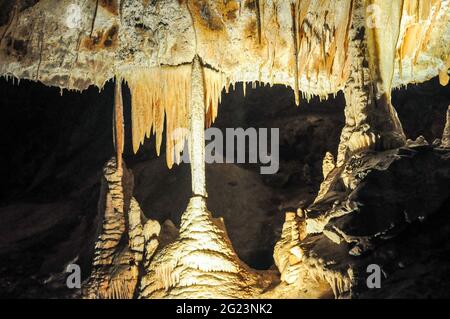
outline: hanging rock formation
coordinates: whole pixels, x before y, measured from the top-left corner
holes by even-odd
[[[205,115],[205,109],[204,72],[197,55],[192,62],[191,85],[191,91],[189,107],[189,120],[190,124],[189,149],[191,162],[192,196],[186,210],[182,216],[179,237],[156,254],[146,270],[141,282],[140,298],[247,298],[256,296],[264,287],[260,276],[251,270],[243,263],[239,259],[233,249],[222,222],[218,220],[213,220],[211,215],[206,206],[205,155],[204,135]],[[265,281],[267,286],[271,281]]]
[[[42,0],[32,4],[19,0],[12,4],[4,4],[5,12],[0,23],[0,76],[35,80],[62,88],[84,90],[90,85],[103,86],[106,81],[117,75],[128,83],[132,92],[133,106],[133,145],[136,152],[145,137],[155,133],[159,151],[165,119],[169,137],[166,141],[168,167],[178,160],[187,136],[183,128],[187,128],[187,102],[189,98],[190,62],[197,53],[205,66],[206,121],[208,125],[215,119],[221,90],[237,82],[256,82],[287,85],[294,88],[297,102],[299,93],[308,98],[315,94],[324,98],[345,88],[348,107],[346,113],[347,122],[337,163],[341,165],[346,153],[369,147],[389,148],[404,143],[404,138],[400,124],[390,101],[390,90],[405,84],[424,81],[439,74],[443,78],[447,72],[449,55],[448,41],[450,24],[449,4],[447,0],[352,1],[348,0],[328,1],[222,1],[168,0],[154,2],[142,1],[68,1]]]

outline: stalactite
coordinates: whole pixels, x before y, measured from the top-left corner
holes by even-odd
[[[116,151],[117,165],[117,169],[120,170],[122,169],[122,157],[124,146],[124,131],[123,108],[123,104],[121,83],[122,83],[121,79],[116,77],[115,86],[114,111],[114,138]]]
[[[255,0],[256,11],[257,17],[257,27],[258,39],[258,43],[261,44],[262,42],[262,17],[261,6],[260,2],[264,2],[263,1],[257,0]]]
[[[299,64],[298,57],[298,36],[297,31],[298,29],[297,22],[298,24],[296,3],[291,3],[292,28],[293,43],[294,59],[295,66],[294,67],[294,88],[295,102],[298,107],[300,102],[299,91],[299,71],[298,62]]]
[[[186,137],[183,129],[187,129],[187,114],[188,102],[190,98],[190,75],[191,71],[189,65],[183,65],[175,67],[162,67],[143,70],[137,70],[123,75],[127,82],[130,88],[132,99],[132,130],[133,148],[134,152],[138,151],[140,145],[143,144],[145,137],[149,137],[154,133],[156,137],[156,151],[159,156],[164,126],[164,120],[166,117],[166,130],[168,138],[166,138],[167,163],[169,168],[172,167],[174,160],[174,153],[180,154],[184,145],[183,141]],[[175,136],[173,131],[178,128],[180,129]]]
[[[160,66],[162,67],[140,70],[136,70],[122,74],[130,88],[132,99],[132,133],[133,149],[135,153],[139,150],[140,145],[144,143],[145,137],[149,138],[153,133],[156,137],[156,149],[159,156],[165,122],[166,130],[166,160],[169,168],[180,161],[180,155],[184,148],[184,142],[187,138],[189,101],[191,94],[191,65],[181,65],[176,67]],[[221,100],[221,93],[226,84],[226,79],[223,73],[204,67],[203,76],[205,95],[205,109],[206,115],[205,126],[210,126],[216,119],[218,112],[218,107]]]
[[[403,30],[399,37],[396,56],[399,61],[400,75],[403,75],[402,69],[403,60],[407,59],[411,59],[411,63],[410,67],[413,68],[420,54],[425,48],[429,41],[431,32],[435,26],[443,1],[439,0],[428,1],[424,0],[412,0],[408,1],[403,1],[402,17],[401,18],[402,23],[401,30]],[[411,69],[411,74],[413,73]]]

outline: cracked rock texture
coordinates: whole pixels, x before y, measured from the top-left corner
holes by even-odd
[[[188,1],[166,0],[153,2],[137,1],[62,1],[49,0],[33,1],[20,0],[13,3],[6,1],[0,2],[2,14],[0,22],[1,55],[0,74],[36,80],[63,88],[85,89],[90,84],[101,86],[116,73],[137,67],[141,68],[165,65],[178,65],[192,61],[196,52],[210,66],[225,73],[233,81],[258,81],[287,84],[294,88],[294,70],[298,69],[299,89],[308,94],[326,95],[342,88],[346,78],[348,21],[352,15],[351,0],[325,1],[294,1],[292,7],[289,2],[272,0],[258,1]],[[373,22],[377,28],[389,27],[389,32],[375,32],[370,38],[381,47],[380,52],[394,53],[394,87],[411,82],[421,82],[439,74],[446,66],[448,53],[449,20],[448,1],[398,1],[389,7],[389,3],[378,0],[371,3],[384,12],[392,13],[390,17],[383,15]]]

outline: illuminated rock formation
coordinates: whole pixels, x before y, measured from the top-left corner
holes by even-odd
[[[141,281],[140,298],[242,298],[257,297],[264,287],[264,283],[260,276],[252,271],[239,260],[228,238],[222,221],[213,219],[207,209],[203,198],[198,196],[192,198],[182,218],[179,238],[157,253],[148,267]],[[271,282],[266,281],[265,287]]]
[[[99,237],[96,243],[92,274],[85,286],[83,295],[87,298],[132,298],[137,281],[138,269],[132,251],[126,246],[121,245],[122,238],[126,232],[126,218],[129,208],[130,198],[126,198],[132,189],[132,179],[130,182],[130,174],[126,169],[122,171],[117,169],[116,159],[112,159],[105,165],[104,172],[105,179],[102,182],[102,192],[99,205],[99,209],[104,211],[104,217]],[[131,189],[124,189],[131,187]]]
[[[126,167],[118,170],[116,161],[113,157],[105,166],[99,205],[100,212],[105,212],[99,236],[95,246],[95,254],[93,262],[91,275],[83,287],[83,297],[104,299],[117,298],[129,299],[134,298],[139,276],[139,265],[143,257],[145,243],[147,248],[146,257],[150,254],[149,242],[153,235],[159,235],[159,224],[153,220],[146,221],[138,204],[131,194],[133,187],[133,175]]]
[[[398,147],[404,144],[405,139],[401,125],[390,101],[390,94],[393,70],[395,51],[391,49],[387,52],[383,51],[383,55],[392,54],[388,58],[380,59],[378,51],[374,54],[369,53],[369,46],[376,46],[377,40],[372,38],[372,34],[377,32],[375,27],[367,28],[366,23],[366,10],[365,1],[353,1],[351,24],[349,34],[349,45],[350,73],[344,90],[347,105],[345,111],[346,124],[342,132],[337,161],[338,166],[342,165],[350,154],[367,149],[374,149],[377,144],[379,149],[388,149]],[[391,71],[386,75],[382,72],[382,68],[387,68],[385,60],[389,62]],[[394,16],[396,12],[387,11]],[[392,48],[392,40],[388,42]],[[398,30],[398,26],[393,31]]]
[[[113,128],[117,160],[111,160],[105,166],[100,205],[104,218],[96,246],[92,273],[82,290],[85,298],[168,298],[327,297],[332,290],[334,297],[351,296],[358,280],[355,273],[363,266],[348,256],[361,256],[376,248],[377,241],[395,235],[407,220],[420,220],[430,215],[448,194],[447,188],[439,186],[439,181],[449,179],[446,169],[433,171],[433,167],[448,167],[447,154],[420,138],[408,143],[391,100],[391,90],[410,83],[421,82],[439,75],[441,85],[448,84],[450,11],[448,0],[422,0],[236,1],[163,0],[157,1],[69,1],[42,0],[34,2],[20,1],[0,3],[5,13],[0,21],[0,76],[38,81],[64,89],[83,90],[92,85],[102,88],[107,80],[116,79]],[[234,251],[221,219],[213,219],[206,205],[207,195],[205,169],[204,129],[212,124],[216,118],[223,88],[227,93],[237,82],[286,85],[293,89],[296,105],[301,104],[301,97],[318,96],[322,99],[343,90],[346,102],[344,126],[336,159],[328,152],[323,161],[323,182],[313,204],[287,216],[280,239],[274,250],[274,260],[279,272],[252,270],[240,260]],[[169,168],[180,161],[180,154],[188,140],[192,180],[192,196],[183,215],[179,232],[171,225],[146,220],[133,194],[133,180],[122,159],[125,142],[122,91],[122,81],[130,88],[132,102],[131,121],[133,151],[137,152],[145,139],[155,135],[157,155],[165,136],[166,161]],[[441,144],[442,148],[450,147],[448,116]],[[434,189],[433,205],[426,205],[430,187]]]
[[[156,254],[146,270],[141,282],[140,298],[243,298],[254,297],[263,288],[261,279],[244,264],[239,259],[233,249],[222,221],[213,219],[206,206],[205,155],[204,133],[205,117],[205,98],[203,70],[197,55],[194,59],[192,66],[191,95],[189,113],[191,133],[189,139],[189,150],[191,162],[192,188],[192,197],[186,210],[182,216],[179,237]]]
[[[30,6],[21,1],[6,6],[7,18],[0,26],[0,75],[36,80],[63,88],[83,90],[92,84],[102,87],[106,81],[116,75],[128,83],[132,92],[133,106],[133,144],[135,152],[146,136],[156,135],[158,153],[162,138],[163,125],[167,122],[167,162],[169,167],[178,160],[186,138],[187,118],[187,103],[189,99],[190,63],[197,53],[205,66],[206,121],[208,125],[215,119],[221,90],[237,82],[256,82],[287,85],[294,88],[297,103],[300,93],[307,98],[315,94],[324,98],[345,88],[347,103],[346,122],[337,163],[341,165],[347,153],[373,147],[387,149],[404,143],[403,131],[390,101],[390,89],[409,83],[424,81],[439,74],[444,84],[448,66],[448,31],[450,16],[447,1],[438,0],[368,1],[239,1],[215,2],[165,0],[152,3],[142,1],[78,2],[45,0]]]
[[[442,137],[441,144],[442,147],[450,148],[450,105],[447,111],[446,122],[446,123]]]

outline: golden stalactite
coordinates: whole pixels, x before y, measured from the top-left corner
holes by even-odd
[[[130,88],[132,104],[131,118],[133,150],[136,153],[144,142],[145,138],[155,134],[157,155],[159,156],[165,127],[166,131],[166,159],[169,169],[175,163],[179,163],[188,135],[189,124],[188,119],[189,104],[191,93],[191,64],[175,66],[167,66],[129,71],[122,75]],[[213,123],[217,116],[222,90],[227,82],[226,77],[221,73],[204,67],[205,104],[205,126],[208,127]]]
[[[337,86],[342,86],[345,82],[347,75],[345,68],[348,66],[346,53],[348,46],[348,39],[349,18],[351,13],[350,8],[341,8],[337,11],[334,7],[343,3],[329,2],[321,0],[321,5],[317,6],[310,0],[297,0],[292,3],[291,10],[291,16],[296,19],[293,22],[293,28],[296,34],[293,37],[293,44],[295,53],[296,64],[294,68],[295,75],[298,79],[298,83],[301,83],[303,78],[307,81],[317,81],[319,78],[319,74],[328,78],[337,77]],[[311,20],[310,12],[313,5],[321,10],[315,16],[321,20]],[[343,12],[349,12],[347,17],[336,17],[334,12]],[[304,95],[309,99],[308,94]],[[349,5],[350,1],[345,5]]]
[[[122,156],[124,148],[124,127],[123,108],[122,87],[121,89],[122,81],[120,78],[116,77],[115,85],[114,106],[114,139],[116,151],[117,165],[117,169],[122,171]]]
[[[164,124],[170,137],[166,139],[167,164],[170,169],[174,162],[174,157],[169,154],[174,154],[174,150],[180,153],[184,145],[179,142],[184,141],[183,127],[186,130],[188,126],[187,119],[187,112],[190,95],[190,76],[191,72],[189,64],[173,67],[163,66],[156,68],[142,69],[133,71],[123,75],[130,88],[132,103],[132,113],[131,111],[133,149],[135,153],[139,150],[140,145],[144,143],[145,137],[149,138],[154,133],[156,140],[156,151],[159,156],[163,138]],[[181,129],[175,132],[176,127]]]
[[[204,72],[205,92],[205,123],[206,127],[210,127],[214,122],[217,116],[218,112],[218,107],[221,101],[221,93],[223,89],[228,86],[228,82],[226,78],[223,73],[212,70],[207,68],[203,68]]]
[[[442,4],[442,0],[403,0],[402,23],[401,32],[397,47],[397,58],[399,61],[400,76],[402,76],[402,60],[409,58],[412,60],[411,67],[418,62],[417,61],[420,54],[426,47],[430,39],[431,33],[438,21],[438,17]]]

